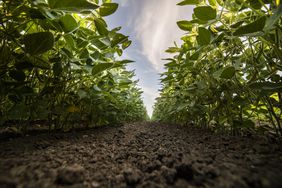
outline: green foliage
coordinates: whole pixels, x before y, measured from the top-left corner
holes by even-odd
[[[127,36],[119,33],[120,28],[109,30],[106,23],[102,17],[114,13],[118,6],[110,1],[104,1],[101,7],[91,1],[81,0],[48,0],[48,4],[45,0],[9,0],[0,2],[0,80],[0,125],[11,121],[30,122],[40,120],[49,122],[51,129],[54,122],[55,128],[70,128],[73,122],[83,122],[88,126],[97,126],[131,121],[142,120],[147,117],[141,97],[142,92],[137,87],[137,82],[133,81],[134,73],[126,70],[125,65],[131,61],[127,60],[119,61],[115,59],[122,54],[123,49],[127,48],[131,43]]]
[[[70,11],[77,12],[81,11],[97,9],[99,6],[93,3],[91,3],[86,0],[48,0],[48,4],[51,9],[54,9],[66,11]]]
[[[104,3],[100,8],[100,15],[104,17],[107,16],[108,16],[114,13],[118,8],[118,4],[114,3]]]
[[[50,32],[38,32],[36,33],[28,34],[23,36],[23,42],[25,50],[25,52],[30,54],[31,55],[38,55],[48,51],[52,49],[54,45],[54,37],[52,33]]]
[[[216,10],[214,9],[210,6],[198,6],[200,7],[196,7],[194,10],[194,14],[197,18],[201,20],[206,21],[212,20],[216,18]]]
[[[201,1],[187,0],[177,4],[182,6],[187,5],[195,5],[193,20],[187,21],[183,20],[178,22],[179,28],[188,32],[182,39],[183,43],[181,47],[173,47],[166,51],[175,55],[165,66],[167,71],[162,74],[162,86],[161,95],[157,100],[154,107],[153,119],[155,120],[185,124],[192,123],[198,126],[208,127],[218,131],[228,130],[237,133],[248,131],[270,131],[277,135],[282,135],[281,123],[282,111],[282,68],[281,64],[282,56],[281,46],[282,40],[282,25],[281,14],[282,6],[279,1],[253,1],[241,0],[237,1],[225,0],[227,1],[217,0]]]
[[[179,28],[185,31],[191,31],[192,27],[192,23],[188,21],[184,20],[182,21],[178,21],[177,24]]]

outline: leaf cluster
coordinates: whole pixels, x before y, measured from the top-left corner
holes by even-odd
[[[249,0],[184,0],[177,5],[184,6],[194,6],[193,19],[176,22],[181,30],[188,32],[182,37],[183,45],[172,47],[166,52],[174,54],[174,58],[168,59],[166,66],[166,72],[162,74],[162,86],[161,95],[156,102],[153,116],[154,120],[174,122],[184,124],[192,123],[196,125],[212,128],[217,131],[230,131],[234,133],[239,133],[252,131],[271,132],[276,135],[282,135],[281,123],[282,111],[282,63],[282,51],[281,47],[282,37],[281,23],[282,7],[279,1],[261,0],[257,1]]]
[[[119,5],[108,0],[99,1],[75,0],[6,0],[0,2],[0,113],[0,124],[5,125],[6,122],[13,121],[31,122],[35,120],[46,120],[55,124],[50,123],[50,128],[70,128],[71,122],[86,122],[87,126],[97,126],[128,121],[143,120],[146,116],[146,111],[141,98],[141,91],[137,86],[137,82],[133,80],[134,72],[126,70],[125,66],[133,61],[125,60],[117,60],[131,43],[128,37],[118,31],[122,28],[109,29],[103,17],[113,14],[117,9]]]

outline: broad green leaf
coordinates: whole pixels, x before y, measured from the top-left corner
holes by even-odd
[[[25,46],[25,48],[24,46],[26,52],[32,55],[36,55],[41,54],[48,51],[52,49],[54,45],[54,37],[52,33],[50,32],[41,32],[37,33],[34,33],[25,35],[23,38],[23,42]]]
[[[224,69],[221,74],[220,77],[224,79],[230,79],[235,75],[236,69],[235,68],[231,66],[232,67],[228,67],[224,68]]]
[[[265,82],[256,82],[258,83],[253,83],[249,85],[250,87],[251,88],[255,90],[257,90],[277,92],[282,90],[282,83]]]
[[[132,42],[132,41],[129,40],[125,42],[122,44],[122,49],[124,50],[130,46]]]
[[[199,19],[205,21],[207,21],[215,19],[217,15],[216,9],[215,9],[210,6],[200,6],[195,8],[194,9],[194,15]]]
[[[210,44],[211,38],[211,32],[208,30],[202,27],[200,27],[199,26],[198,31],[197,41],[200,46],[202,46]]]
[[[266,18],[264,15],[263,17],[262,17],[251,23],[240,27],[232,34],[235,36],[241,36],[245,35],[252,34],[259,32],[262,32],[265,26]]]
[[[202,1],[200,0],[185,0],[177,4],[178,5],[182,6],[187,5],[196,5],[200,3]]]
[[[109,31],[107,29],[107,24],[101,19],[99,18],[94,20],[96,28],[99,34],[104,36],[107,35],[108,35]]]
[[[282,13],[282,5],[281,3],[273,15],[267,19],[265,24],[264,31],[269,32],[272,28],[273,30],[273,26],[278,22],[281,17]]]
[[[100,73],[113,67],[114,64],[112,63],[100,63],[96,65],[95,65],[92,70],[92,75],[96,75]]]
[[[114,37],[112,41],[111,42],[111,47],[114,47],[119,44],[127,41],[129,37],[119,33],[117,33]]]
[[[65,33],[69,33],[77,29],[78,28],[78,24],[76,20],[75,21],[74,17],[69,14],[64,15],[66,16],[61,17],[59,21]]]
[[[64,35],[64,38],[67,44],[71,49],[75,50],[76,43],[74,39],[72,34],[67,34],[69,35]]]
[[[118,4],[116,3],[105,3],[100,7],[99,11],[100,9],[100,15],[103,17],[108,16],[114,13],[118,8]]]
[[[244,23],[244,21],[241,21],[237,22],[231,25],[230,28],[234,28],[234,29],[239,27],[240,26]]]
[[[190,21],[182,20],[183,21],[178,21],[177,24],[179,28],[185,31],[191,31],[193,27],[192,23]]]
[[[48,5],[49,3],[50,8],[59,10],[68,11],[81,12],[79,11],[93,10],[98,8],[99,6],[95,4],[91,3],[86,0],[48,0]]]

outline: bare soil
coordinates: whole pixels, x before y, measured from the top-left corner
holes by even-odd
[[[155,123],[135,123],[117,127],[105,127],[92,130],[67,133],[42,134],[9,139],[0,141],[0,188],[48,188],[56,187],[85,188],[111,187],[115,188],[124,187],[142,187],[146,188],[155,187],[184,187],[245,188],[249,187],[256,188],[282,188],[282,144],[259,137],[236,137],[225,135],[218,135],[206,130],[202,130],[190,127],[184,127]]]

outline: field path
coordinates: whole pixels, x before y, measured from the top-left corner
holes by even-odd
[[[282,188],[282,145],[270,142],[263,138],[233,137],[213,134],[206,130],[155,123],[134,123],[118,127],[105,127],[92,130],[68,133],[43,134],[0,141],[0,188],[36,188],[69,187],[73,188],[94,187],[111,187],[115,188],[124,187],[142,187],[146,188],[155,187],[203,187],[226,188],[264,187],[269,188]]]

